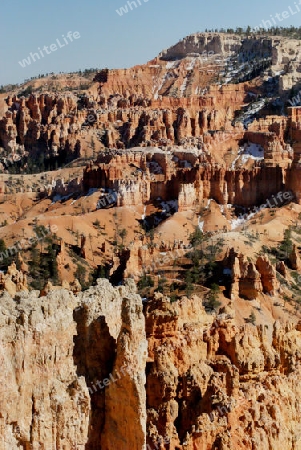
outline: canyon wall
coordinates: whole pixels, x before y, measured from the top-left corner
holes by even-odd
[[[179,211],[190,209],[211,199],[222,205],[233,204],[249,207],[263,203],[274,194],[284,189],[286,170],[280,167],[255,167],[251,169],[231,170],[208,163],[209,159],[205,153],[195,152],[193,157],[187,152],[175,152],[170,155],[154,151],[149,156],[143,155],[118,155],[112,158],[109,163],[102,162],[103,158],[99,156],[99,162],[86,168],[83,175],[83,188],[85,193],[92,188],[106,188],[115,190],[118,198],[118,205],[122,206],[141,205],[149,202],[153,202],[160,196],[164,201],[173,200],[178,200],[178,207]]]
[[[199,299],[195,296],[191,300],[185,299],[172,304],[159,293],[156,299],[146,305],[146,327],[149,344],[149,361],[147,365],[147,383],[146,387],[148,411],[149,443],[151,447],[157,435],[167,433],[171,440],[170,449],[206,450],[213,447],[220,450],[257,449],[301,449],[300,407],[300,350],[301,326],[288,325],[284,327],[277,323],[272,327],[256,327],[250,324],[243,327],[235,327],[235,312],[228,306],[224,313],[216,318],[206,314]]]
[[[137,294],[132,280],[127,280],[125,286],[113,288],[107,280],[98,280],[97,286],[77,295],[62,289],[49,292],[46,296],[39,297],[37,292],[19,292],[13,298],[6,292],[2,293],[0,310],[1,362],[0,450],[49,450],[104,450],[155,449],[184,450],[215,448],[223,450],[238,449],[268,448],[287,450],[301,448],[300,414],[301,410],[300,366],[301,326],[291,323],[256,327],[250,324],[242,327],[235,326],[235,313],[230,303],[218,316],[206,313],[199,297],[184,298],[173,304],[161,294],[145,304],[143,315],[141,298]],[[264,265],[266,261],[260,260],[257,265]]]
[[[1,364],[0,437],[0,450],[38,450],[105,449],[110,450],[130,448],[142,450],[146,437],[145,368],[147,353],[144,319],[140,297],[136,295],[134,286],[129,282],[123,287],[113,288],[107,280],[99,280],[98,285],[76,296],[66,290],[56,290],[43,297],[38,297],[38,292],[20,292],[13,300],[5,290],[1,296],[0,317]]]
[[[185,38],[144,65],[138,65],[128,69],[101,70],[84,91],[68,91],[64,85],[64,93],[42,93],[38,87],[34,93],[25,98],[22,91],[11,93],[6,99],[6,107],[1,108],[0,129],[0,148],[9,153],[9,158],[16,161],[28,153],[34,157],[41,154],[47,159],[59,156],[68,161],[85,155],[89,147],[89,139],[93,136],[99,143],[99,148],[128,148],[136,146],[157,146],[182,145],[202,148],[208,131],[229,131],[234,134],[243,130],[243,121],[233,122],[248,104],[252,106],[254,99],[265,98],[267,94],[264,85],[265,70],[269,68],[275,80],[275,95],[280,95],[285,105],[291,88],[300,83],[300,48],[297,40],[280,37],[264,37],[253,34],[245,38],[236,34],[214,33],[196,33]],[[262,106],[246,125],[254,130],[253,124],[254,120],[268,115]],[[286,120],[280,116],[273,116],[275,121]],[[253,66],[254,59],[259,66]],[[51,85],[52,78],[46,81]]]
[[[243,40],[239,35],[213,32],[207,33],[196,33],[186,37],[173,46],[166,50],[163,50],[159,55],[162,60],[172,60],[182,58],[188,55],[201,55],[205,52],[210,52],[224,56],[228,56],[234,53],[241,53],[250,51],[271,54],[272,50],[272,39],[267,39],[256,36]]]
[[[300,203],[301,197],[300,173],[301,155],[301,123],[300,108],[289,108],[289,116],[279,120],[275,117],[254,122],[250,130],[233,134],[225,132],[215,134],[202,143],[202,148],[170,147],[164,150],[153,147],[141,148],[137,147],[126,151],[111,151],[110,155],[99,155],[97,160],[85,169],[83,175],[83,189],[85,193],[92,188],[104,188],[116,190],[119,206],[136,205],[152,202],[160,196],[164,201],[177,199],[179,211],[190,209],[211,199],[222,205],[230,204],[250,207],[264,203],[267,199],[281,191],[292,191],[295,200]],[[248,150],[248,145],[263,149],[263,158],[256,159]],[[293,146],[285,142],[284,136],[289,136]],[[238,148],[243,157],[235,166],[234,164],[241,157],[237,155]]]

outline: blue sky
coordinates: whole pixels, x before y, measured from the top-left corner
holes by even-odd
[[[157,55],[161,50],[174,44],[186,35],[209,28],[232,27],[249,25],[254,26],[276,14],[291,8],[295,13],[278,24],[284,26],[301,25],[301,12],[297,13],[293,0],[255,0],[248,2],[237,0],[229,0],[225,2],[218,0],[205,1],[199,0],[140,0],[141,5],[120,17],[115,11],[126,4],[127,0],[38,0],[10,0],[2,3],[1,8],[0,41],[0,84],[17,83],[40,73],[55,72],[66,72],[93,67],[121,68],[144,63]],[[51,52],[35,62],[31,61],[30,65],[22,68],[19,62],[33,53],[56,42],[57,38],[63,46],[63,37],[69,31],[80,33],[80,38],[56,50]]]

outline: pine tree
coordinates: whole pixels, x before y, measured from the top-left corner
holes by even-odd
[[[90,144],[92,151],[92,155],[94,159],[95,156],[95,151],[96,147],[95,142],[93,136],[91,138]]]
[[[124,239],[126,238],[127,234],[127,230],[125,229],[121,229],[119,232],[119,237],[121,238],[122,242],[122,248],[124,245]]]
[[[185,293],[188,298],[190,298],[194,290],[194,288],[192,282],[192,275],[191,271],[187,271],[185,279],[186,283],[185,289]]]
[[[219,286],[215,283],[211,285],[211,289],[209,293],[207,298],[206,305],[209,309],[213,310],[217,310],[221,305],[221,304],[217,299],[218,294],[219,290]]]

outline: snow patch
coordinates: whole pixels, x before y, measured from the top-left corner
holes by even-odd
[[[176,67],[177,67],[177,63],[179,62],[176,61],[171,61],[166,64],[166,69],[172,69]]]
[[[231,225],[231,230],[235,230],[238,227],[243,225],[250,219],[254,216],[255,216],[256,212],[253,212],[247,215],[245,214],[242,216],[237,217],[237,218],[230,221]]]
[[[201,222],[200,217],[198,217],[198,226],[201,232],[202,231],[203,232],[204,225],[204,221],[202,221]]]
[[[193,70],[194,67],[197,59],[195,56],[194,59],[193,57],[189,65],[187,67],[186,65],[186,70]]]
[[[189,79],[185,78],[183,83],[180,88],[180,91],[182,95],[183,95],[187,87],[188,80]]]
[[[159,95],[159,92],[162,88],[164,84],[167,80],[169,78],[169,74],[170,73],[166,72],[162,79],[162,80],[158,88],[157,87],[157,91],[154,94],[154,99],[157,100]]]
[[[244,145],[244,147],[240,147],[239,152],[238,150],[238,155],[232,163],[231,168],[231,169],[235,169],[236,165],[238,161],[242,164],[248,163],[246,162],[250,159],[251,159],[255,161],[259,161],[264,159],[264,149],[258,144],[253,143],[249,143]]]
[[[146,216],[146,206],[144,206],[144,211],[142,215],[142,220],[144,220]]]

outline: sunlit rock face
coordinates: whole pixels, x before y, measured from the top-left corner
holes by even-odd
[[[199,299],[195,296],[191,300],[185,299],[172,304],[159,293],[156,299],[146,306],[146,328],[149,345],[149,358],[146,389],[148,410],[149,445],[154,445],[158,436],[169,435],[172,449],[218,448],[223,449],[252,449],[254,445],[263,448],[289,449],[300,447],[301,432],[299,415],[300,403],[300,385],[298,381],[300,374],[300,325],[283,327],[277,322],[272,326],[256,327],[250,324],[240,328],[234,325],[235,311],[230,307],[226,308],[224,313],[216,319],[206,314]]]
[[[131,283],[117,289],[112,287],[107,280],[100,280],[97,286],[77,296],[63,289],[50,292],[47,296],[38,297],[38,292],[20,293],[13,300],[7,292],[3,293],[0,306],[1,376],[2,393],[0,405],[1,417],[1,449],[71,449],[126,448],[124,443],[135,450],[143,449],[146,438],[146,416],[145,367],[147,355],[147,345],[141,300]]]
[[[218,317],[207,313],[197,295],[174,303],[159,293],[142,308],[142,302],[131,279],[124,285],[114,289],[107,280],[98,280],[97,286],[77,295],[64,289],[50,291],[46,296],[38,297],[38,292],[18,292],[13,299],[6,291],[2,294],[0,312],[2,398],[0,403],[2,448],[19,449],[37,448],[52,449],[78,448],[83,450],[129,448],[140,450],[162,444],[174,450],[181,448],[202,448],[219,444],[221,448],[251,448],[264,442],[265,448],[288,449],[300,439],[300,366],[301,324],[256,326],[250,324],[242,327],[235,325],[235,309],[229,304]],[[264,288],[271,285],[271,271],[264,259],[259,259],[257,264]]]

